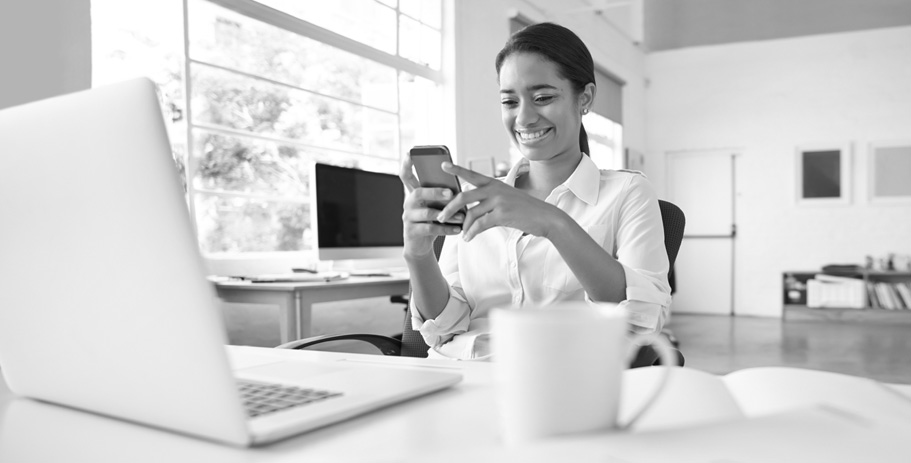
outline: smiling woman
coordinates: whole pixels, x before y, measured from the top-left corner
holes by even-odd
[[[409,192],[404,203],[405,257],[412,276],[412,323],[430,347],[429,356],[466,359],[488,358],[488,314],[496,307],[544,307],[560,301],[584,300],[594,305],[607,303],[627,312],[632,331],[659,332],[666,318],[670,299],[667,277],[668,267],[661,217],[655,193],[643,174],[599,169],[588,155],[589,144],[581,121],[597,96],[592,58],[585,44],[568,28],[544,22],[516,31],[496,58],[502,119],[510,140],[523,157],[503,179],[494,179],[446,162],[442,168],[468,184],[456,197],[445,197],[443,189],[421,188],[411,171],[410,160],[404,163],[401,176]],[[438,263],[429,245],[437,236],[460,234],[462,239],[447,238]],[[448,202],[439,214],[426,205],[435,201]],[[437,217],[437,221],[461,223],[459,227],[429,223],[426,217]],[[465,215],[458,211],[470,207]]]

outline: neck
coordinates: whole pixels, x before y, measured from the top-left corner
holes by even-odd
[[[579,151],[573,155],[559,156],[555,159],[544,161],[531,161],[529,164],[529,170],[524,183],[525,189],[541,194],[545,197],[557,186],[565,182],[577,168],[583,154]]]

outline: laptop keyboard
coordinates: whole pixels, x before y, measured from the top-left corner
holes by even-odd
[[[297,407],[341,396],[343,393],[275,384],[246,381],[238,381],[238,388],[247,414],[250,418],[278,411]]]

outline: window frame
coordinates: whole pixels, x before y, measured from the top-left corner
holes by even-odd
[[[311,39],[389,67],[395,70],[398,99],[394,112],[356,102],[360,106],[379,110],[394,115],[396,119],[395,145],[401,159],[402,128],[401,79],[403,73],[426,79],[438,86],[445,92],[444,65],[445,67],[446,8],[441,5],[439,30],[441,37],[441,69],[434,69],[411,60],[376,49],[368,45],[289,14],[252,0],[202,0],[248,18],[293,34]],[[194,233],[200,240],[196,198],[201,195],[304,204],[314,207],[311,197],[276,196],[252,193],[215,191],[195,187],[193,180],[199,166],[193,152],[199,131],[249,138],[307,148],[316,148],[322,151],[338,151],[346,154],[351,158],[363,157],[367,155],[250,133],[194,121],[194,116],[191,102],[194,94],[191,66],[204,66],[274,85],[280,85],[291,89],[314,93],[310,90],[246,72],[242,69],[234,69],[192,58],[190,36],[189,0],[181,0],[183,7],[183,59],[184,111],[186,123],[185,141],[186,145],[185,159],[188,208]],[[210,252],[200,249],[203,257],[211,261],[229,261],[248,262],[252,260],[277,261],[312,259],[316,256],[315,230],[305,249],[294,251],[229,252]],[[401,40],[401,15],[424,24],[421,20],[401,11],[397,3],[394,8],[390,7],[396,14],[396,53]],[[347,101],[342,98],[328,97],[341,101]]]

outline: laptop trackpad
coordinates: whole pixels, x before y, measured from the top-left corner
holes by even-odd
[[[235,375],[241,378],[246,379],[268,381],[289,381],[294,382],[344,370],[344,366],[338,366],[330,364],[312,362],[292,361],[280,361],[280,362],[236,370]]]

